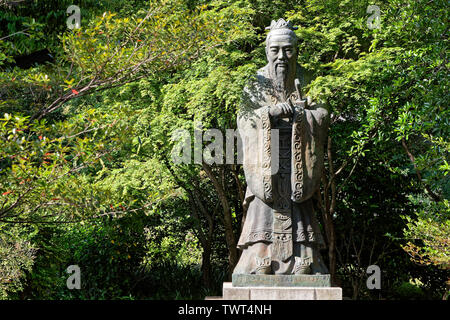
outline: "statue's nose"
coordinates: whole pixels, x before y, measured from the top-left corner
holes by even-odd
[[[285,60],[285,58],[286,58],[283,50],[279,50],[278,56],[278,60]]]

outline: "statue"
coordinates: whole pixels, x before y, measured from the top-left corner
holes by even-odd
[[[324,147],[329,121],[328,111],[320,105],[312,102],[310,98],[302,97],[301,89],[306,83],[304,72],[297,63],[298,50],[295,29],[290,22],[281,19],[272,22],[266,41],[266,53],[268,64],[257,72],[256,76],[244,89],[242,104],[238,116],[238,129],[242,145],[244,171],[247,183],[247,187],[244,204],[248,209],[246,218],[238,244],[242,254],[233,274],[319,275],[329,273],[323,261],[320,252],[325,246],[314,210],[312,197],[319,189],[323,169]]]

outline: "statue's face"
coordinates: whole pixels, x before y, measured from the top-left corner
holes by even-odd
[[[292,36],[288,35],[279,34],[273,33],[270,37],[268,42],[266,46],[266,55],[268,60],[270,71],[272,75],[278,78],[285,77],[292,72],[295,72],[295,69],[297,57],[297,50],[295,46],[295,41]]]

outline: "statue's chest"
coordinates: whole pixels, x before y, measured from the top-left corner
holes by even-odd
[[[291,148],[292,138],[292,118],[281,118],[273,121],[273,125],[272,129],[278,130],[278,138],[279,144],[278,148],[279,150],[280,168],[280,172],[284,172],[289,173],[290,171]]]
[[[290,210],[290,201],[291,187],[290,183],[291,175],[291,155],[292,133],[292,119],[286,118],[274,120],[272,128],[278,130],[278,140],[279,144],[278,149],[278,154],[279,168],[277,173],[273,178],[274,183],[277,196],[275,200],[275,209],[282,210]]]
[[[280,103],[284,103],[289,99],[292,101],[296,101],[300,99],[295,91],[290,93],[285,96],[284,95],[282,96],[272,91],[266,91],[264,95],[264,97],[265,103],[271,106],[275,106],[275,105]]]

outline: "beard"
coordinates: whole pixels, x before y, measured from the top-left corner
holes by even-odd
[[[276,91],[283,99],[284,101],[286,94],[286,89],[288,77],[288,66],[287,64],[282,64],[280,65],[279,63],[274,65],[274,72],[272,80]],[[284,67],[280,66],[284,65]]]

